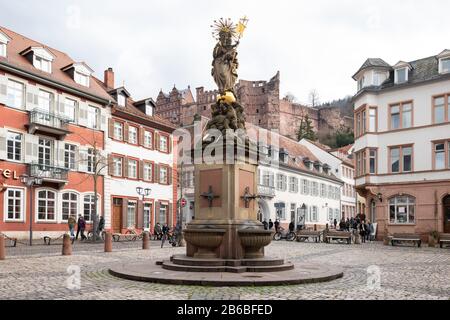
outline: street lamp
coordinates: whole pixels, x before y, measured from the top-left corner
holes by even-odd
[[[136,191],[138,194],[138,195],[142,196],[142,200],[143,216],[142,216],[144,219],[145,215],[145,207],[144,205],[145,197],[148,197],[150,194],[152,190],[149,188],[136,187]],[[150,215],[149,217],[149,229],[150,227]]]
[[[31,177],[26,174],[24,174],[19,177],[21,182],[27,186],[29,188],[30,192],[29,191],[30,195],[29,197],[30,201],[30,216],[29,220],[30,222],[29,229],[29,243],[31,247],[32,245],[33,233],[33,186],[38,185],[42,185],[42,178],[38,177]]]

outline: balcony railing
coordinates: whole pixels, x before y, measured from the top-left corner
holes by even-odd
[[[68,174],[69,170],[65,168],[48,165],[44,164],[32,163],[29,166],[29,176],[34,177],[39,177],[44,181],[49,182],[64,183],[68,181]]]
[[[69,118],[49,112],[45,110],[35,109],[30,112],[30,121],[29,125],[31,133],[33,133],[36,131],[42,131],[51,133],[59,135],[64,135],[70,132],[68,130],[68,125],[71,121]]]
[[[258,185],[258,195],[264,197],[268,197],[272,198],[275,197],[275,188],[270,186],[262,185]]]

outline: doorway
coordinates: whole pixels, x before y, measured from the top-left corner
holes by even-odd
[[[120,198],[113,198],[113,209],[112,224],[112,228],[114,233],[121,233],[122,223],[123,203],[122,199]]]
[[[443,200],[443,207],[444,225],[444,233],[450,233],[450,195],[447,195]]]

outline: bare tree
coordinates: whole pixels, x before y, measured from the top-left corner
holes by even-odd
[[[316,89],[312,89],[309,94],[309,99],[310,103],[313,108],[317,107],[320,103],[319,98],[319,94],[317,90]]]

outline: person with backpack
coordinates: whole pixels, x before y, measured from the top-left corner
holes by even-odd
[[[76,237],[77,241],[78,239],[79,234],[81,234],[81,241],[82,241],[88,238],[84,235],[84,232],[86,227],[86,223],[83,216],[80,213],[77,223],[77,228],[78,226]]]

